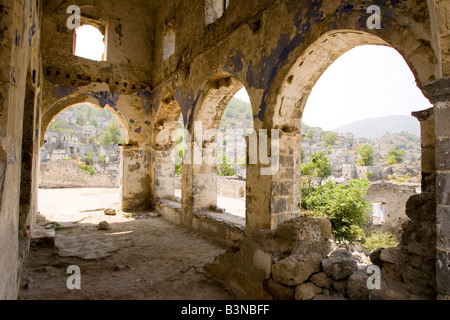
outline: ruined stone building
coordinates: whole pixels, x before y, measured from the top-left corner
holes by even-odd
[[[118,118],[126,133],[126,142],[121,151],[121,205],[124,211],[152,210],[163,199],[174,194],[173,163],[171,157],[179,116],[183,115],[185,129],[193,138],[188,146],[187,160],[183,165],[181,206],[176,221],[187,227],[206,232],[231,245],[244,240],[241,255],[257,247],[254,257],[238,260],[230,251],[230,262],[235,271],[216,270],[226,283],[262,282],[241,292],[258,292],[267,276],[267,264],[277,253],[266,248],[293,237],[285,226],[291,219],[300,217],[301,120],[304,108],[314,84],[328,67],[345,52],[359,45],[380,45],[395,48],[409,65],[423,94],[434,104],[434,108],[414,113],[422,128],[422,193],[411,198],[406,208],[410,223],[405,225],[402,246],[388,252],[390,264],[386,262],[382,272],[411,294],[442,299],[450,295],[450,2],[442,0],[367,1],[353,0],[78,0],[0,0],[0,299],[16,299],[19,290],[20,270],[29,248],[30,235],[36,218],[40,151],[48,125],[61,111],[79,104],[89,104],[98,108],[109,108]],[[198,133],[218,128],[222,114],[231,98],[243,87],[247,89],[253,109],[253,124],[256,132],[269,132],[269,145],[279,133],[279,168],[270,174],[270,162],[250,160],[247,168],[245,225],[240,228],[214,225],[215,221],[205,213],[216,201],[217,165],[195,162],[196,149],[214,146],[214,137]],[[104,36],[104,52],[98,61],[76,56],[77,22],[95,27]],[[292,220],[305,246],[297,249],[289,246],[279,250],[283,254],[315,249],[307,244],[327,236],[327,227],[316,222],[310,228],[304,220]],[[227,280],[226,276],[236,276],[236,281]]]

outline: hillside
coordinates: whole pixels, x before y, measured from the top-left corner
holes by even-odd
[[[374,118],[359,121],[333,129],[332,131],[339,133],[352,133],[355,138],[365,138],[373,140],[380,138],[387,133],[398,133],[405,132],[412,133],[420,137],[420,126],[419,121],[411,116],[386,116],[388,117]]]

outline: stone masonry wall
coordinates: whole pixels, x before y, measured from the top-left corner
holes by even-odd
[[[42,163],[40,169],[40,188],[50,188],[48,189],[57,188],[119,188],[119,180],[117,176],[111,176],[105,173],[99,173],[92,175],[80,169],[76,163],[72,161],[50,161],[52,162]]]
[[[408,220],[408,218],[405,212],[406,203],[411,196],[417,193],[419,185],[413,184],[404,184],[389,182],[384,182],[379,182],[371,183],[371,184],[365,197],[365,200],[370,203],[374,203],[381,202],[385,203],[385,208],[387,212],[387,221],[380,227],[384,230],[389,230],[396,231],[397,229],[401,229],[403,223]]]

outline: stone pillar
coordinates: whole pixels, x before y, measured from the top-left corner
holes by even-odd
[[[420,122],[421,132],[421,153],[422,181],[422,192],[434,192],[436,188],[436,158],[435,154],[436,142],[434,108],[431,108],[426,110],[415,112],[412,115],[417,118]]]
[[[271,198],[271,214],[276,216],[276,227],[290,219],[299,217],[301,209],[301,134],[287,133],[280,131],[279,171],[272,177]]]
[[[430,97],[435,106],[434,111],[436,142],[436,150],[435,154],[436,162],[436,199],[437,203],[436,222],[436,253],[437,257],[436,262],[436,287],[438,294],[438,298],[450,298],[450,78],[446,78],[427,83],[423,87]]]
[[[266,165],[259,154],[257,164],[248,164],[247,171],[247,189],[246,204],[247,214],[246,233],[250,234],[255,231],[262,229],[269,229],[273,230],[286,221],[300,216],[301,192],[301,135],[297,134],[278,131],[278,150],[273,149],[269,152],[277,152],[267,155],[272,157],[271,164]],[[249,149],[249,155],[261,146],[262,131],[260,131],[258,137],[258,148]],[[272,166],[272,174],[263,173],[263,169],[267,169]],[[272,138],[276,137],[270,137],[268,143],[268,150],[271,150]],[[250,140],[248,145],[251,146],[252,142]]]
[[[204,153],[192,142],[190,143],[185,142],[188,148],[183,162],[182,183],[182,223],[187,226],[191,226],[193,214],[207,210],[217,205],[217,164],[209,163],[199,155]],[[204,148],[207,148],[207,144],[203,144]]]
[[[161,151],[155,151],[155,187],[154,192],[156,200],[170,197],[174,197],[175,187],[175,164],[172,157],[172,150],[163,150]]]
[[[121,149],[120,184],[121,192],[121,207],[123,211],[142,211],[152,209],[155,205],[153,197],[152,186],[153,177],[151,168],[152,154],[150,150],[144,150],[131,146],[123,146]]]
[[[203,142],[203,150],[201,151],[202,155],[201,161],[199,161],[200,150],[196,150],[197,153],[194,152],[192,170],[192,200],[193,212],[201,212],[217,205],[217,176],[218,172],[216,151],[217,143],[208,142],[210,143]],[[210,153],[206,152],[209,150]]]

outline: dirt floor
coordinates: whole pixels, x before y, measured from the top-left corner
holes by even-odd
[[[39,227],[51,232],[55,226],[63,228],[55,232],[55,247],[32,246],[23,271],[19,299],[28,300],[208,300],[233,300],[232,296],[221,287],[206,277],[202,267],[226,250],[212,240],[182,227],[176,226],[151,213],[128,214],[118,210],[118,190],[110,189],[66,189],[64,190],[40,190],[39,209],[42,217],[39,221]],[[69,290],[66,283],[71,275],[67,271],[69,266],[78,266],[81,271],[81,289]],[[107,221],[112,229],[99,232],[98,227],[100,221]],[[104,210],[109,208],[117,209],[116,216],[106,216]],[[55,221],[59,224],[47,224]]]

